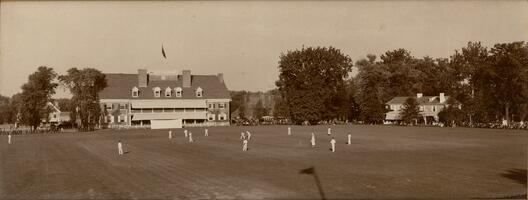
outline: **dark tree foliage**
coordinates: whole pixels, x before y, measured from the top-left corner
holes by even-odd
[[[522,104],[528,103],[528,46],[523,42],[514,42],[512,43],[507,43],[495,44],[493,48],[491,48],[489,57],[491,68],[488,72],[490,79],[487,88],[493,89],[491,90],[492,95],[500,107],[498,109],[503,109],[502,117],[509,121],[511,114],[511,108],[518,107]]]
[[[253,111],[254,116],[256,119],[260,119],[264,116],[267,116],[269,112],[269,110],[263,106],[263,104],[261,100],[259,99],[257,103],[256,102],[254,109],[253,107],[254,113]]]
[[[249,92],[243,91],[232,91],[230,92],[232,100],[230,103],[230,112],[232,113],[236,111],[237,109],[239,112],[239,116],[237,117],[244,118],[245,118],[245,113],[246,109],[245,104],[246,106],[246,97],[248,93]]]
[[[9,123],[9,103],[10,99],[9,97],[1,96],[0,94],[0,124]]]
[[[28,76],[28,82],[22,86],[22,92],[20,96],[20,100],[18,107],[19,118],[23,124],[31,125],[33,129],[37,128],[40,124],[43,117],[47,117],[49,113],[46,104],[51,100],[51,96],[55,93],[55,88],[59,85],[53,82],[57,75],[52,68],[49,68],[45,66],[40,66],[37,71],[32,74]]]
[[[460,108],[459,109],[460,104],[453,98],[449,98],[447,101],[447,107],[441,111],[438,115],[439,117],[439,121],[441,122],[447,126],[453,126],[459,124],[463,120],[464,116],[464,114]]]
[[[369,60],[364,59],[357,62],[356,63],[359,69],[358,79],[359,77],[358,86],[358,91],[356,95],[357,101],[361,110],[360,119],[366,123],[373,124],[382,123],[385,117],[386,109],[385,103],[390,97],[387,91],[387,81],[390,74],[386,69],[384,65],[375,62],[375,56],[369,55]]]
[[[310,47],[299,50],[288,51],[287,53],[280,56],[279,67],[280,72],[279,79],[276,83],[283,98],[284,98],[289,111],[289,116],[293,122],[299,124],[305,121],[309,121],[312,125],[321,120],[332,120],[343,116],[337,116],[344,113],[337,111],[345,107],[346,101],[342,99],[348,95],[342,93],[346,89],[345,80],[352,68],[352,62],[350,58],[334,47]]]
[[[77,121],[78,125],[81,130],[94,130],[96,124],[100,124],[103,114],[104,114],[100,106],[98,94],[107,86],[105,75],[96,69],[90,68],[85,68],[80,70],[76,68],[72,68],[67,71],[67,75],[61,75],[59,79],[70,91],[73,95],[71,100],[72,104],[72,120]]]
[[[416,100],[414,97],[411,97],[407,98],[403,105],[403,108],[400,114],[400,116],[402,120],[405,124],[416,124],[417,121],[421,116],[418,102]]]

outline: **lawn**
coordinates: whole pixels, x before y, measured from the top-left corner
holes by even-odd
[[[50,135],[17,135],[12,138],[13,144],[7,145],[7,136],[0,137],[0,199],[323,199],[433,199],[501,198],[520,197],[526,194],[526,182],[528,131],[487,129],[421,127],[372,126],[351,125],[347,126],[292,126],[293,135],[287,136],[287,126],[231,127],[209,127],[209,137],[203,137],[203,128],[188,128],[193,133],[194,143],[188,143],[181,128],[173,130],[173,139],[168,140],[168,130],[104,130],[86,133],[66,133]],[[241,130],[250,130],[253,139],[249,142],[249,151],[243,153],[240,138]],[[328,127],[332,128],[337,144],[336,152],[329,151],[329,137],[325,134]],[[120,157],[117,153],[117,140],[123,141],[125,154]],[[312,131],[316,132],[317,148],[310,148],[310,135]],[[352,145],[345,145],[347,132],[352,133]]]

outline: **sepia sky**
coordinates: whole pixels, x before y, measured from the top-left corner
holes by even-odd
[[[275,2],[259,1],[245,2],[239,1],[229,2],[217,1],[195,2],[162,1],[158,2],[106,2],[102,1],[90,2],[9,2],[0,3],[0,95],[9,96],[20,91],[20,86],[27,81],[27,76],[42,65],[54,68],[59,74],[64,74],[71,67],[94,67],[106,73],[137,73],[138,68],[181,71],[189,68],[193,74],[216,74],[222,71],[229,90],[263,91],[274,88],[278,73],[277,68],[280,54],[303,46],[333,46],[340,49],[355,61],[370,53],[378,55],[388,50],[403,48],[410,50],[415,57],[429,56],[436,57],[447,57],[470,41],[482,41],[484,45],[490,46],[496,43],[528,40],[528,1],[465,1],[461,2],[443,1],[339,1],[333,2],[311,1],[306,2],[298,1]],[[167,54],[167,60],[162,59],[161,50],[162,43]],[[59,90],[57,97],[64,96],[65,92]]]

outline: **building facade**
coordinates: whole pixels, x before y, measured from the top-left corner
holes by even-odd
[[[145,69],[139,69],[137,74],[105,74],[108,86],[99,94],[101,106],[104,112],[103,121],[109,127],[140,127],[163,128],[177,128],[195,126],[228,126],[230,117],[229,108],[230,97],[229,92],[223,80],[223,74],[213,75],[192,75],[190,70],[183,70],[181,74],[170,72],[160,72],[148,71]]]
[[[388,102],[387,103],[387,109],[390,111],[386,113],[385,122],[394,122],[401,121],[401,117],[400,114],[403,109],[403,105],[408,98],[416,98],[416,100],[419,104],[420,113],[422,116],[425,123],[434,123],[439,121],[438,113],[442,111],[443,109],[447,107],[447,101],[450,97],[445,95],[444,93],[440,93],[439,96],[425,96],[421,93],[417,93],[416,97],[395,97]]]

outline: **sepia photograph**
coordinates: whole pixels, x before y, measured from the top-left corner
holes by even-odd
[[[528,0],[453,1],[387,0],[363,1],[76,1],[31,1],[1,0],[0,5],[0,200],[64,200],[75,199],[128,200],[223,199],[333,200],[528,199]]]

